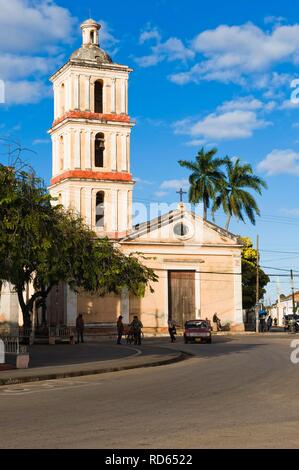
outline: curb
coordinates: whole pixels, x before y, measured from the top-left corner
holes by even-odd
[[[119,366],[97,369],[81,370],[65,372],[52,373],[48,373],[38,375],[38,376],[30,375],[23,377],[14,377],[0,378],[0,386],[5,385],[11,385],[32,382],[37,382],[42,381],[84,376],[91,375],[95,375],[134,369],[153,367],[172,364],[175,363],[180,362],[189,358],[193,355],[180,351],[178,355],[164,360],[163,359],[156,361],[143,364],[136,364]]]

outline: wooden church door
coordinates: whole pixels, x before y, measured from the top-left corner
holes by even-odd
[[[195,309],[195,271],[168,271],[168,295],[169,317],[171,319],[183,326],[186,321],[196,318]]]

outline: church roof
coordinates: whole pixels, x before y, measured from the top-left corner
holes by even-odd
[[[86,20],[81,24],[81,26],[90,25],[98,25],[97,21],[91,18],[90,18]]]
[[[121,242],[132,242],[147,235],[148,234],[161,229],[169,225],[174,225],[178,222],[184,223],[189,221],[193,224],[203,223],[206,228],[217,234],[222,238],[229,240],[238,246],[242,245],[238,236],[216,225],[209,221],[201,219],[202,217],[191,211],[187,211],[184,204],[180,203],[175,211],[173,210],[165,214],[151,220],[135,225],[130,233],[126,237],[121,240]],[[176,240],[179,241],[185,241],[190,237],[187,237],[182,240]]]
[[[114,63],[109,55],[109,54],[99,47],[95,45],[87,47],[82,47],[73,52],[70,58],[70,60],[80,61],[84,62],[85,61],[99,63],[103,63],[101,64],[108,63]]]

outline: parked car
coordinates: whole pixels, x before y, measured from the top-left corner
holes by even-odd
[[[184,343],[193,342],[202,342],[211,343],[212,339],[211,333],[211,329],[209,324],[206,320],[202,320],[198,319],[199,320],[190,320],[185,323],[184,334]]]
[[[284,330],[285,331],[293,331],[298,332],[299,330],[299,315],[297,314],[285,314],[283,318]]]

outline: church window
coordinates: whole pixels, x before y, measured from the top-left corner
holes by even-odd
[[[103,82],[101,81],[96,81],[95,84],[94,92],[95,98],[94,109],[95,113],[103,113]]]
[[[98,133],[95,137],[95,167],[103,167],[104,165],[104,159],[105,141],[104,134],[102,133]]]
[[[96,197],[96,220],[95,220],[97,229],[98,228],[103,228],[104,226],[104,192],[97,192]]]
[[[173,230],[174,230],[175,235],[180,236],[182,237],[187,235],[189,231],[188,227],[184,224],[183,223],[179,223],[175,225]]]

